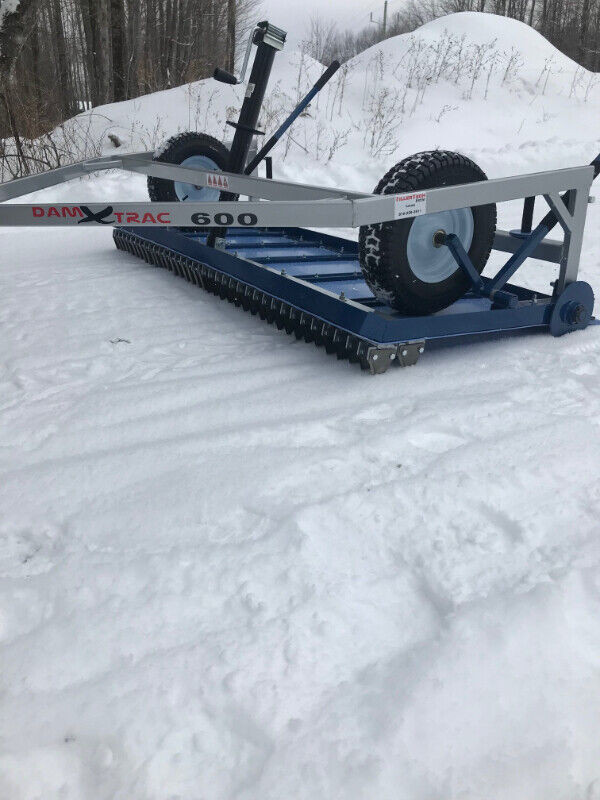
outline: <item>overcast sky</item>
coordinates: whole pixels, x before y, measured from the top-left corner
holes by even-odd
[[[334,20],[340,29],[348,28],[357,29],[369,24],[369,13],[373,10],[375,19],[382,19],[384,0],[263,0],[262,12],[264,17],[277,26],[287,30],[289,43],[301,41],[307,34],[311,16],[317,15],[326,20]],[[389,15],[398,8],[403,0],[389,0]]]

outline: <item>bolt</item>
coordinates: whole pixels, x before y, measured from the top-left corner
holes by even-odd
[[[287,274],[285,270],[286,269],[282,269],[280,274],[282,275],[280,276],[285,276]]]
[[[396,354],[394,353],[393,352],[390,356],[390,360],[392,360],[396,359]]]
[[[402,356],[405,357],[408,355],[408,351],[406,349],[402,351]]]
[[[372,357],[373,361],[378,360],[378,355],[376,352]]]
[[[342,301],[346,301],[346,297],[343,291],[342,291],[339,296],[339,299]]]
[[[419,347],[419,351],[418,349],[419,354],[423,354],[424,352],[424,347]]]
[[[585,320],[587,315],[585,307],[582,304],[579,303],[570,305],[572,306],[569,310],[568,318],[570,323],[574,325],[582,324]]]

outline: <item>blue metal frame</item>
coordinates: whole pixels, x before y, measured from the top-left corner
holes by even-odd
[[[462,336],[486,336],[502,332],[549,329],[557,301],[551,296],[537,294],[522,287],[506,284],[506,280],[535,248],[541,239],[537,231],[527,239],[502,270],[492,279],[479,277],[459,241],[448,237],[448,246],[472,280],[473,290],[449,308],[431,316],[407,317],[377,301],[362,278],[356,242],[304,229],[229,229],[225,249],[216,249],[206,245],[206,234],[178,229],[144,228],[125,228],[129,233],[144,242],[154,244],[174,255],[183,256],[268,295],[337,328],[376,345],[390,345],[419,340],[450,341]],[[562,318],[559,332],[584,327],[592,321],[591,308],[587,308],[584,324],[580,318],[572,326]],[[586,288],[582,302],[589,306],[591,289]],[[576,287],[569,301],[574,302],[579,295]]]

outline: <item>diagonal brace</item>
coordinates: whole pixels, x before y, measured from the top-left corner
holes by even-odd
[[[571,231],[574,221],[574,216],[571,212],[568,204],[571,199],[571,194],[567,193],[563,196],[557,193],[551,193],[544,195],[544,197],[551,209],[555,214],[558,222],[565,232]]]
[[[532,255],[539,245],[549,232],[549,228],[545,224],[540,224],[523,242],[520,248],[516,251],[492,280],[490,288],[490,294],[497,292],[503,287],[528,257]]]
[[[462,268],[471,282],[473,290],[480,296],[486,294],[483,279],[474,266],[468,254],[464,248],[460,240],[456,235],[451,233],[446,235],[444,243],[449,249],[458,265]]]
[[[548,227],[541,224],[525,239],[523,243],[494,277],[486,284],[474,266],[468,254],[456,234],[447,234],[444,243],[449,249],[457,263],[467,275],[472,285],[472,290],[479,296],[485,296],[495,300],[507,302],[512,301],[512,296],[505,292],[501,292],[502,288],[523,263],[537,248],[548,232]]]

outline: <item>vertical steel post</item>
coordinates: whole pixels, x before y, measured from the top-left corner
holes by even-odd
[[[532,227],[535,204],[535,196],[525,198],[522,216],[521,233],[531,233]]]
[[[246,164],[251,143],[254,136],[271,71],[276,53],[283,48],[287,33],[264,22],[260,22],[254,36],[254,42],[258,47],[238,121],[230,124],[236,129],[229,157],[227,171],[231,173],[242,174]],[[214,247],[225,235],[226,228],[215,229],[209,236],[207,244]],[[231,201],[236,199],[236,195],[228,192],[221,192],[220,201]]]
[[[568,225],[559,218],[559,222],[564,231],[564,242],[559,275],[555,288],[556,293],[560,294],[568,285],[577,279],[588,206],[588,192],[580,190],[571,190],[566,199],[566,208],[568,212]]]

